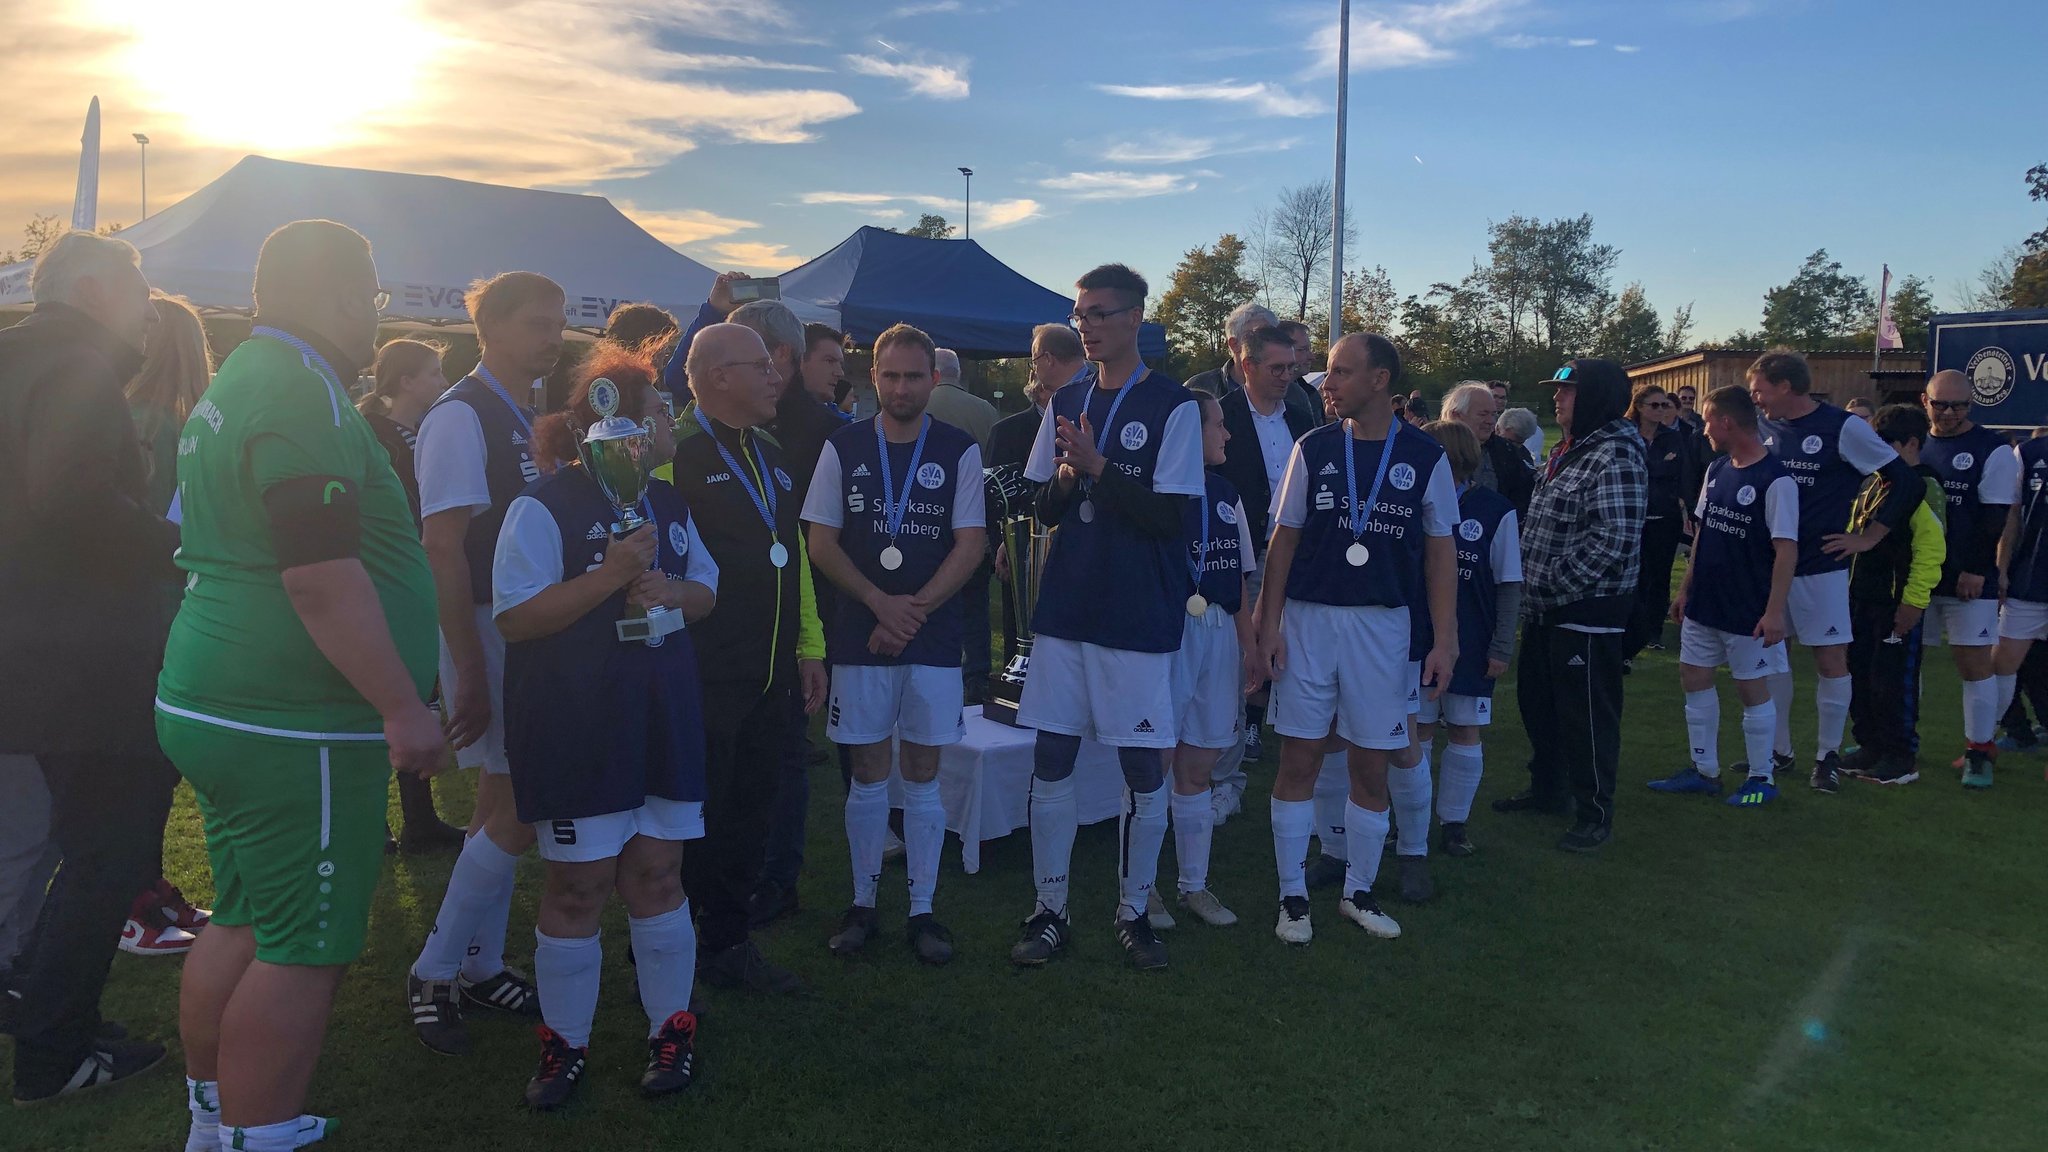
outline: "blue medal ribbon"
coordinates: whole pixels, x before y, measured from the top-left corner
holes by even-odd
[[[336,387],[341,387],[338,373],[321,353],[304,340],[280,329],[258,324],[251,329],[251,336],[275,340],[285,344],[299,353],[307,366],[317,371]]]
[[[777,503],[774,480],[756,444],[753,453],[761,476],[761,487],[757,489],[750,479],[746,471],[716,435],[701,409],[694,409],[694,415],[699,425],[711,439],[728,470],[752,501],[772,537],[777,537],[776,511]]]
[[[1132,387],[1147,369],[1141,360],[1122,388],[1118,390],[1101,428],[1096,431],[1095,443],[1098,453],[1106,455],[1106,445],[1117,414],[1123,401],[1130,394]],[[1100,383],[1099,375],[1090,384],[1080,413],[1085,417]],[[1081,489],[1084,494],[1092,489],[1093,479],[1085,476],[1081,478]]]
[[[927,413],[923,420],[907,469],[901,503],[897,501],[890,467],[888,446],[880,417],[875,418],[874,424],[882,482],[884,489],[884,512],[887,535],[893,547],[905,516],[932,418]]]
[[[1354,454],[1356,438],[1351,435],[1351,423],[1348,419],[1344,424],[1345,472],[1349,503],[1348,525],[1354,537],[1354,542],[1362,542],[1362,537],[1368,525],[1391,458],[1391,453],[1403,423],[1398,419],[1392,419],[1374,474],[1366,503],[1362,506],[1358,503]]]
[[[532,432],[532,424],[526,410],[515,402],[493,374],[479,361],[474,370],[472,375],[487,385],[512,412],[521,427],[523,435],[530,441]]]

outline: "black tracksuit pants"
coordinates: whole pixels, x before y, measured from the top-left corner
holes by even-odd
[[[1667,514],[1644,522],[1639,584],[1631,616],[1625,635],[1624,656],[1632,661],[1647,645],[1660,640],[1670,606],[1670,580],[1683,530],[1683,519],[1675,514]]]
[[[787,748],[800,731],[790,719],[801,714],[791,686],[779,682],[764,689],[757,681],[706,681],[703,686],[703,712],[706,730],[706,797],[704,807],[705,838],[685,848],[683,870],[686,891],[697,907],[699,954],[712,955],[748,938],[748,902],[759,880],[770,813],[775,804]]]
[[[1541,797],[1560,800],[1568,796],[1577,801],[1577,821],[1610,826],[1613,818],[1623,696],[1622,667],[1625,637],[1621,632],[1589,633],[1531,621],[1523,626],[1517,677],[1517,696],[1522,720],[1531,744],[1531,789]]]
[[[1863,600],[1851,597],[1852,638],[1846,653],[1852,685],[1850,716],[1852,738],[1857,746],[1881,754],[1913,755],[1917,745],[1915,730],[1919,700],[1922,630],[1919,625],[1896,643],[1890,643],[1897,605],[1885,599]]]

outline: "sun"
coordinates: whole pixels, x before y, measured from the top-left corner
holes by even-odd
[[[403,120],[445,39],[415,0],[135,0],[85,0],[83,23],[121,38],[108,66],[126,78],[154,123],[179,128],[193,143],[284,156],[318,153],[360,142]]]

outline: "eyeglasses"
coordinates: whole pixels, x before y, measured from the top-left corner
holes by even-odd
[[[1930,409],[1940,411],[1967,411],[1973,403],[1969,400],[1959,401],[1944,401],[1929,399],[1926,403]]]
[[[1085,325],[1091,326],[1098,325],[1110,318],[1134,310],[1136,306],[1128,306],[1112,310],[1092,309],[1085,312],[1072,313],[1068,318],[1069,325],[1078,329]]]
[[[751,366],[759,375],[766,375],[775,374],[777,370],[772,357],[755,360],[748,360],[725,362],[717,366],[719,370],[739,366]]]
[[[1642,406],[1646,408],[1668,408],[1673,407],[1673,403],[1669,400],[1651,400],[1643,402]]]

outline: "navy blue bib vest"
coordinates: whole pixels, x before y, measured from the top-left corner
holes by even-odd
[[[2014,599],[2048,604],[2048,556],[2044,556],[2044,532],[2048,532],[2048,437],[2023,441],[2019,446],[2020,476],[2020,533],[2009,570],[2009,596]]]
[[[1492,551],[1503,520],[1514,508],[1511,501],[1496,491],[1470,484],[1460,496],[1460,521],[1454,533],[1458,566],[1457,612],[1459,636],[1459,657],[1455,666],[1449,691],[1453,694],[1479,698],[1491,698],[1495,682],[1486,676],[1489,650],[1497,620],[1497,575],[1492,564]]]
[[[1396,439],[1387,473],[1362,538],[1352,534],[1344,452],[1352,452],[1358,501],[1367,501],[1384,442],[1354,440],[1339,421],[1311,431],[1299,441],[1308,486],[1306,516],[1285,592],[1290,599],[1341,606],[1411,607],[1415,614],[1427,616],[1423,582],[1424,531],[1421,522],[1423,499],[1431,476],[1445,452],[1435,440],[1420,431],[1389,429]],[[1366,546],[1369,556],[1363,568],[1350,565],[1346,555],[1355,538]]]
[[[1824,535],[1844,532],[1853,503],[1863,481],[1863,474],[1839,454],[1840,429],[1852,416],[1844,410],[1822,402],[1815,410],[1793,421],[1761,421],[1764,445],[1800,486],[1800,525],[1796,576],[1847,570],[1849,559],[1831,557],[1821,550]]]
[[[1768,454],[1747,468],[1736,467],[1728,457],[1717,458],[1709,467],[1704,486],[1706,508],[1691,562],[1694,566],[1686,615],[1702,625],[1745,637],[1753,632],[1768,604],[1775,552],[1766,513],[1766,495],[1771,483],[1789,472],[1778,459]],[[1846,530],[1846,517],[1836,531]],[[1802,536],[1806,519],[1801,515]]]
[[[1921,463],[1933,469],[1940,479],[1947,501],[1944,536],[1951,562],[1945,564],[1942,579],[1933,592],[1938,595],[1954,595],[1956,576],[1964,570],[1960,565],[1968,541],[1978,533],[1980,505],[1987,502],[1981,489],[1986,468],[1994,453],[2009,450],[2004,437],[1978,424],[1969,430],[1955,437],[1928,436],[1921,450]],[[2005,494],[1999,493],[1995,502],[2004,502]]]
[[[704,800],[705,739],[697,661],[689,629],[669,634],[658,647],[618,640],[614,625],[629,611],[623,589],[559,633],[507,644],[503,698],[507,755],[520,820],[530,822],[572,819],[637,809],[649,795],[682,802]],[[526,493],[548,509],[562,535],[563,582],[601,565],[616,511],[580,467],[567,467],[531,486]],[[646,498],[657,525],[659,568],[679,579],[685,571],[690,510],[670,483],[651,481]]]
[[[878,456],[873,417],[839,429],[827,439],[839,461],[843,521],[838,544],[859,571],[887,595],[913,595],[930,581],[953,549],[954,500],[962,454],[975,443],[967,432],[937,419],[931,421],[916,474],[908,470],[916,443],[889,444],[888,475],[896,500],[909,499],[894,544],[902,553],[902,564],[892,572],[881,565],[881,553],[890,546],[881,461]],[[828,657],[835,664],[961,666],[964,611],[958,595],[932,611],[904,652],[892,658],[867,650],[877,620],[865,605],[849,597],[839,597],[826,627]]]
[[[1240,498],[1234,487],[1215,472],[1206,472],[1205,476],[1206,496],[1202,501],[1189,501],[1184,518],[1189,539],[1188,557],[1193,561],[1201,545],[1202,527],[1198,517],[1206,517],[1208,524],[1208,549],[1200,558],[1201,576],[1197,590],[1211,604],[1220,606],[1233,616],[1241,610],[1245,558],[1242,553],[1236,507]]]
[[[526,435],[512,409],[487,385],[473,375],[465,377],[436,400],[435,407],[451,403],[467,404],[475,413],[482,431],[486,451],[485,473],[491,506],[470,519],[465,540],[473,603],[491,604],[493,563],[498,535],[510,502],[541,476]],[[522,407],[520,411],[531,424],[533,412]]]

